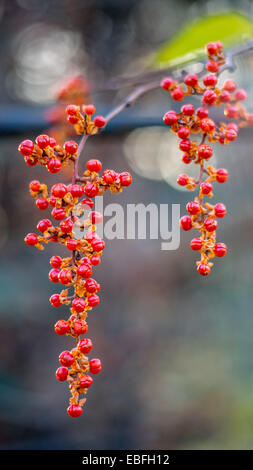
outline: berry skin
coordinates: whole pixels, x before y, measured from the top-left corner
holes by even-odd
[[[94,293],[98,291],[99,289],[98,290],[99,285],[98,284],[95,280],[90,278],[86,280],[85,285],[86,290],[90,293]]]
[[[97,195],[99,191],[98,187],[95,184],[91,183],[87,183],[84,189],[84,191],[85,195],[89,197],[93,197],[97,196]]]
[[[178,119],[176,112],[172,111],[167,112],[163,117],[163,120],[165,124],[169,125],[173,125],[173,124],[177,123]]]
[[[177,87],[179,88],[175,88],[171,93],[171,97],[176,101],[182,101],[184,97],[184,93],[182,89],[182,88]]]
[[[124,172],[119,174],[120,182],[121,186],[126,187],[128,187],[132,182],[132,178],[131,174],[127,172]]]
[[[55,268],[54,268],[49,271],[49,280],[54,283],[58,283],[59,281],[59,276],[60,270]]]
[[[223,89],[227,91],[232,92],[236,89],[236,84],[234,80],[229,79],[225,81],[223,85]]]
[[[52,227],[52,224],[50,220],[48,219],[44,219],[40,221],[37,225],[37,229],[41,232],[43,233],[44,232],[50,227]]]
[[[55,331],[58,335],[62,335],[66,334],[70,332],[70,327],[68,323],[64,320],[59,320],[55,325]]]
[[[51,213],[53,218],[56,220],[63,220],[66,216],[65,211],[61,208],[54,208]]]
[[[192,227],[192,222],[191,217],[186,215],[186,216],[181,217],[180,221],[180,225],[183,230],[185,231],[189,231]]]
[[[90,260],[92,264],[92,265],[96,266],[100,264],[101,262],[101,260],[99,256],[97,255],[93,255],[90,259]]]
[[[78,117],[74,116],[68,116],[68,121],[69,123],[74,125],[78,123],[79,119]]]
[[[190,129],[186,127],[182,127],[178,130],[177,134],[180,139],[187,139],[190,133]]]
[[[203,263],[199,264],[197,269],[198,273],[202,275],[202,276],[206,276],[210,274],[210,270],[211,270],[209,266]]]
[[[208,54],[208,55],[213,56],[211,55],[216,55],[218,51],[218,48],[217,43],[213,42],[211,42],[206,45],[206,50]]]
[[[62,198],[67,194],[68,190],[66,185],[62,183],[58,183],[54,185],[53,186],[51,190],[52,195],[57,198]]]
[[[90,200],[92,199],[86,198],[82,200],[81,203],[86,206],[87,206],[91,209],[92,209],[94,205],[94,201]]]
[[[77,184],[72,184],[74,185],[70,185],[70,192],[73,197],[78,198],[82,196],[83,194],[83,190],[82,186],[81,186]]]
[[[73,229],[74,224],[73,223],[70,217],[65,220],[64,220],[60,223],[60,227],[62,232],[68,234],[66,233],[71,233]]]
[[[26,156],[24,158],[26,164],[31,167],[35,166],[37,164],[37,160],[35,159],[30,158],[32,157]]]
[[[219,218],[223,218],[226,215],[227,211],[225,205],[221,203],[217,203],[214,208],[215,212],[215,216]]]
[[[118,176],[116,172],[113,170],[108,169],[104,171],[102,175],[103,179],[106,184],[113,184],[116,180]]]
[[[187,86],[194,87],[198,84],[198,79],[197,75],[193,74],[189,74],[185,76],[184,82]]]
[[[238,136],[237,132],[233,129],[228,129],[226,132],[225,136],[228,141],[235,141]]]
[[[218,224],[216,220],[215,219],[208,218],[204,221],[204,225],[205,229],[209,232],[212,232],[216,230],[218,226]]]
[[[89,115],[93,115],[95,112],[95,106],[92,104],[88,104],[90,105],[85,105],[83,109],[84,109],[85,114]]]
[[[61,305],[60,295],[58,294],[54,294],[49,298],[51,299],[49,299],[52,306],[57,307],[61,306],[62,304]]]
[[[69,154],[72,155],[76,154],[76,153],[78,149],[78,144],[74,141],[67,141],[66,143],[65,141],[64,147],[65,151]]]
[[[228,103],[230,101],[231,97],[231,96],[229,92],[225,90],[222,90],[221,94],[220,94],[219,98],[222,103]]]
[[[186,186],[188,183],[189,179],[188,175],[184,174],[180,174],[177,179],[177,183],[182,186]]]
[[[216,61],[211,60],[206,64],[206,68],[209,72],[213,72],[214,73],[218,71],[219,67],[219,66]]]
[[[72,279],[72,273],[66,269],[64,269],[60,271],[59,275],[59,279],[60,283],[66,285],[71,283]]]
[[[235,94],[235,97],[237,101],[243,101],[247,98],[247,94],[245,90],[242,89],[238,89]]]
[[[205,107],[201,107],[197,109],[196,112],[197,116],[201,119],[203,119],[208,118],[209,114],[209,113],[208,109],[204,108]]]
[[[74,357],[73,356],[70,352],[66,350],[67,351],[63,351],[59,356],[59,362],[60,362],[62,366],[68,367],[72,365],[74,361]]]
[[[57,158],[50,158],[50,159],[47,164],[48,171],[53,174],[59,172],[61,168],[61,161]]]
[[[231,105],[228,105],[225,110],[225,114],[228,118],[233,119],[237,117],[237,114],[238,112],[236,107]]]
[[[75,334],[78,336],[85,334],[88,330],[88,324],[83,320],[76,320],[73,325],[73,329]]]
[[[202,104],[206,104],[211,106],[212,105],[216,102],[217,98],[217,97],[214,91],[210,89],[209,89],[204,92],[202,100]]]
[[[66,112],[69,116],[73,116],[77,114],[79,111],[79,106],[75,105],[68,105],[66,108]]]
[[[92,385],[93,381],[93,378],[89,375],[84,375],[79,378],[79,384],[80,388],[84,389],[88,388]]]
[[[69,249],[71,251],[75,251],[77,249],[78,245],[78,240],[74,239],[69,239],[68,241],[67,239],[66,245],[67,249]]]
[[[191,163],[192,159],[186,152],[182,157],[181,159],[183,162],[183,163],[187,164]]]
[[[31,191],[36,192],[40,191],[40,186],[41,186],[39,181],[35,180],[34,180],[30,182],[29,187]]]
[[[202,240],[199,238],[193,238],[191,241],[190,246],[192,250],[197,251],[201,249],[202,245]]]
[[[211,75],[207,75],[203,78],[203,82],[206,87],[211,86],[209,87],[214,87],[217,83],[218,80],[216,75],[210,74]]]
[[[50,265],[54,268],[60,268],[62,261],[61,257],[57,256],[52,256],[54,257],[51,257],[50,261]]]
[[[187,104],[182,106],[181,111],[184,115],[188,116],[192,116],[194,113],[195,109],[193,105],[191,104]]]
[[[85,264],[81,264],[77,269],[77,274],[83,278],[89,278],[92,274],[92,269],[89,265]]]
[[[68,376],[68,369],[65,367],[59,367],[56,372],[56,376],[57,380],[62,381],[66,381]]]
[[[43,135],[39,135],[36,139],[36,142],[40,149],[42,149],[42,150],[46,148],[50,145],[50,137],[48,135],[42,134]]]
[[[56,145],[56,140],[52,137],[50,137],[49,147],[50,146],[52,148],[54,148]]]
[[[81,298],[75,298],[72,303],[72,308],[78,313],[80,313],[84,311],[86,306],[86,302]]]
[[[228,178],[228,171],[226,169],[222,168],[221,168],[217,170],[216,176],[216,180],[218,183],[222,183],[226,182],[226,181]]]
[[[215,124],[213,120],[208,118],[206,118],[201,120],[200,125],[201,129],[206,133],[210,133],[214,131],[215,129]]]
[[[39,198],[36,200],[36,204],[38,208],[38,209],[42,210],[46,210],[48,208],[49,204],[50,203],[46,200],[48,199],[43,198]]]
[[[103,219],[103,215],[100,213],[95,211],[91,211],[89,215],[89,219],[92,224],[97,224],[101,223]]]
[[[26,235],[25,239],[24,239],[26,244],[30,246],[34,246],[38,243],[38,239],[36,234],[32,233],[30,233]]]
[[[204,159],[209,159],[212,155],[212,147],[209,145],[207,144],[203,144],[198,147],[198,154],[199,158]]]
[[[100,301],[100,300],[99,296],[98,296],[94,294],[93,294],[88,297],[88,305],[92,307],[94,307],[98,305]]]
[[[199,203],[194,201],[190,201],[192,202],[188,202],[186,207],[189,214],[191,215],[195,215],[199,213],[201,208]]]
[[[99,115],[94,118],[94,125],[99,128],[101,128],[105,126],[106,125],[106,121],[104,117],[100,115]]]
[[[172,85],[174,81],[173,79],[169,77],[165,77],[161,82],[161,88],[162,88],[167,91],[169,90]]]
[[[67,413],[68,413],[70,417],[77,417],[81,416],[81,415],[83,411],[81,406],[77,405],[70,405],[67,409]]]
[[[94,159],[90,159],[86,164],[87,171],[88,170],[92,172],[98,172],[100,171],[102,167],[102,163],[98,160]]]
[[[81,339],[78,344],[78,349],[84,354],[88,354],[92,349],[93,345],[91,340],[87,338],[83,339]]]
[[[91,245],[92,247],[95,252],[99,252],[103,250],[105,247],[105,242],[102,240],[98,238],[97,239],[93,239],[91,243]]]
[[[186,153],[190,151],[191,147],[191,141],[188,139],[183,139],[185,140],[180,140],[179,145],[179,149]]]
[[[89,361],[89,369],[91,373],[96,374],[100,372],[102,368],[102,365],[100,360],[96,358]]]
[[[34,149],[34,145],[32,141],[30,140],[25,140],[21,142],[18,148],[18,151],[24,156],[28,157],[32,155]]]
[[[222,257],[226,255],[227,251],[227,246],[223,243],[217,243],[214,248],[214,252],[217,257]]]
[[[208,194],[212,191],[212,184],[208,182],[203,182],[200,186],[202,193],[207,195]]]

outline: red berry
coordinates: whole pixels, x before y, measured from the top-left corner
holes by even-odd
[[[219,183],[224,183],[228,178],[228,171],[226,170],[227,169],[221,168],[217,170],[216,177],[216,181]]]
[[[24,159],[26,164],[31,167],[35,166],[37,163],[37,159],[31,158],[33,157],[25,156]]]
[[[50,300],[49,298],[51,304],[53,305],[51,306],[57,307],[61,306],[61,304],[60,295],[58,294],[53,294],[50,298]]]
[[[217,257],[222,257],[226,255],[227,251],[227,246],[223,243],[217,243],[214,248],[214,252]]]
[[[59,281],[59,276],[60,270],[55,268],[54,268],[49,271],[49,280],[54,283],[58,283]]]
[[[182,89],[183,88],[178,87],[174,89],[171,93],[171,97],[176,101],[182,101],[184,97],[184,93]]]
[[[51,148],[54,148],[56,145],[56,140],[52,137],[50,137],[50,141],[49,144]]]
[[[54,256],[52,257],[51,257],[50,261],[50,265],[54,268],[60,268],[62,261],[61,257],[59,256]]]
[[[35,180],[33,180],[32,182],[31,180],[29,187],[31,191],[36,192],[40,191],[40,186],[41,186],[39,181]]]
[[[121,186],[126,187],[128,187],[132,182],[132,178],[131,174],[127,172],[124,172],[119,174],[120,182]]]
[[[95,358],[90,361],[89,362],[89,369],[91,373],[96,374],[100,372],[102,368],[102,365],[100,360],[96,358]]]
[[[78,123],[79,121],[79,117],[73,116],[68,116],[68,121],[69,123],[74,125]]]
[[[66,113],[71,116],[72,116],[76,115],[79,111],[79,106],[75,105],[68,105],[66,108]]]
[[[61,208],[54,208],[51,213],[53,218],[56,220],[63,220],[66,216],[65,211]]]
[[[87,171],[88,170],[92,172],[98,172],[100,171],[102,167],[102,163],[99,160],[95,159],[90,159],[86,164]]]
[[[99,115],[95,117],[94,120],[94,124],[96,127],[101,128],[105,126],[106,122],[105,118],[103,116]]]
[[[208,118],[207,118],[200,120],[200,126],[202,130],[206,133],[210,133],[214,131],[215,129],[215,124],[213,120]]]
[[[217,203],[214,208],[216,217],[221,218],[222,218],[226,215],[227,211],[225,205],[221,203]]]
[[[75,298],[72,303],[72,308],[78,313],[80,313],[84,311],[86,306],[86,301],[81,298]]]
[[[204,108],[205,107],[201,107],[197,109],[196,112],[197,116],[201,119],[204,119],[208,117],[209,116],[209,112],[208,109]]]
[[[38,209],[42,210],[46,210],[48,208],[49,204],[49,203],[46,198],[41,197],[43,198],[39,198],[36,200],[36,204],[38,208]]]
[[[245,90],[243,89],[238,89],[235,94],[235,97],[237,101],[243,101],[247,98],[247,94]]]
[[[203,275],[204,276],[209,275],[210,271],[210,267],[207,265],[203,263],[200,263],[198,266],[197,270],[199,274]]]
[[[218,47],[216,43],[215,42],[211,42],[206,45],[206,50],[208,54],[208,55],[213,56],[211,55],[216,55],[218,51]]]
[[[28,233],[25,238],[25,243],[30,246],[33,246],[37,244],[38,243],[38,239],[36,234],[32,233]]]
[[[52,227],[52,223],[51,222],[49,219],[45,219],[41,220],[37,225],[37,229],[41,232],[43,233],[50,227]]]
[[[161,84],[160,84],[163,89],[168,91],[172,85],[174,81],[171,77],[164,77],[166,78],[162,79]]]
[[[81,339],[78,344],[78,349],[84,354],[88,354],[92,349],[93,345],[91,340],[87,338],[83,339]]]
[[[212,232],[216,230],[218,226],[218,224],[216,220],[211,218],[207,218],[206,220],[205,218],[204,225],[205,228],[208,232]]]
[[[194,113],[195,109],[193,105],[191,104],[185,104],[187,105],[183,105],[181,109],[181,112],[187,116],[192,116]]]
[[[84,205],[89,207],[90,209],[93,208],[94,204],[94,201],[90,200],[92,199],[86,198],[84,199],[80,202]]]
[[[88,388],[92,385],[93,381],[92,377],[89,375],[84,375],[79,378],[79,384],[80,388],[84,389]]]
[[[85,264],[82,264],[78,266],[77,270],[77,274],[83,278],[89,278],[92,274],[92,269],[89,265]]]
[[[190,133],[190,129],[186,127],[182,127],[178,130],[177,134],[180,139],[187,139]]]
[[[202,100],[202,104],[212,105],[216,102],[217,98],[217,96],[213,90],[209,89],[204,92]]]
[[[88,330],[88,324],[83,320],[76,320],[73,324],[73,329],[75,334],[78,336],[85,334]]]
[[[98,305],[100,301],[100,300],[99,296],[98,296],[94,294],[93,294],[88,297],[88,305],[92,307],[94,307]]]
[[[66,143],[65,141],[64,147],[65,151],[69,154],[72,155],[76,154],[76,153],[78,149],[78,144],[74,141],[67,141]]]
[[[233,129],[228,129],[225,134],[226,139],[229,141],[235,141],[238,136],[237,132]]]
[[[77,417],[81,416],[81,415],[83,411],[81,406],[77,405],[70,405],[67,409],[67,411],[70,417]]]
[[[82,186],[81,186],[77,184],[72,184],[74,185],[70,185],[70,192],[73,197],[78,198],[82,196],[83,194],[83,190]]]
[[[198,84],[198,76],[194,74],[187,74],[185,78],[184,77],[184,82],[187,86],[194,87]]]
[[[47,164],[48,171],[53,174],[59,172],[61,168],[61,161],[57,158],[50,158]]]
[[[212,184],[208,182],[204,182],[200,185],[202,193],[205,194],[209,194],[212,190]]]
[[[220,95],[219,98],[220,102],[225,103],[229,102],[231,98],[231,96],[229,92],[225,90],[222,90]]]
[[[182,186],[184,186],[188,184],[189,179],[188,175],[184,174],[180,174],[177,179],[177,183]]]
[[[237,124],[233,122],[230,122],[229,124],[228,122],[227,129],[232,129],[237,133],[239,132],[239,128]]]
[[[66,350],[67,351],[63,351],[59,356],[59,362],[60,362],[62,366],[68,367],[72,365],[74,361],[74,357],[73,356],[70,352]]]
[[[70,328],[69,323],[64,320],[59,320],[55,325],[55,332],[59,335],[63,335],[70,332]]]
[[[190,246],[192,250],[197,251],[201,249],[202,245],[202,240],[199,238],[193,238],[191,241]]]
[[[218,71],[219,67],[218,63],[212,60],[211,59],[208,63],[207,61],[206,68],[209,72],[213,72],[214,73]]]
[[[236,88],[236,84],[234,80],[228,79],[227,81],[226,79],[223,85],[223,89],[229,91],[229,92],[233,92]]]
[[[97,195],[99,191],[98,187],[95,184],[91,183],[87,183],[84,189],[84,191],[85,195],[89,197],[93,197],[97,196]]]
[[[60,283],[66,285],[71,283],[72,281],[72,275],[71,271],[66,270],[68,269],[64,269],[60,271],[59,275],[59,279]]]
[[[169,125],[173,125],[173,124],[177,123],[178,119],[177,115],[175,111],[171,111],[167,112],[163,117],[163,120],[165,124]]]
[[[77,249],[78,245],[78,240],[74,239],[69,239],[68,241],[67,239],[66,245],[67,249],[69,249],[71,251],[75,251]]]
[[[190,151],[191,147],[191,141],[188,139],[183,139],[185,140],[180,140],[179,145],[179,149],[186,153]]]
[[[186,215],[186,216],[181,217],[180,222],[181,228],[185,231],[189,231],[192,227],[192,222],[191,217]]]
[[[190,201],[192,202],[188,202],[186,207],[189,214],[191,215],[195,215],[199,213],[201,208],[199,203],[195,201]]]
[[[95,112],[95,106],[92,104],[88,104],[90,105],[85,105],[83,108],[85,113],[88,115],[93,115]]]
[[[73,223],[70,217],[65,220],[63,220],[60,224],[61,231],[64,233],[71,233],[73,229],[74,224]]]
[[[231,105],[227,105],[225,110],[224,113],[228,118],[233,119],[237,117],[238,111],[236,107]]]
[[[56,378],[60,381],[66,381],[68,376],[68,369],[65,367],[59,367],[56,372]]]
[[[108,169],[104,171],[102,175],[103,179],[106,184],[113,184],[116,180],[118,176],[116,172],[113,170]]]
[[[66,185],[62,183],[58,183],[54,185],[53,185],[51,189],[51,194],[57,198],[62,198],[67,194],[68,190]]]
[[[97,239],[93,239],[91,243],[91,245],[93,249],[93,251],[98,252],[102,251],[105,247],[105,242],[102,240],[98,238]]]
[[[36,142],[39,147],[41,148],[39,149],[44,149],[48,147],[50,144],[50,137],[48,135],[42,134],[43,135],[39,135],[36,139]]]
[[[25,140],[21,142],[18,148],[18,151],[24,156],[28,157],[32,155],[34,149],[34,145],[32,141],[30,140]]]
[[[191,163],[192,159],[186,152],[182,157],[181,159],[183,162],[183,163],[187,164]]]
[[[209,159],[212,155],[212,149],[210,145],[206,144],[203,144],[199,146],[197,151],[198,153],[199,158],[204,159]]]
[[[92,293],[94,293],[98,291],[99,285],[94,279],[90,278],[85,281],[85,287],[87,291],[87,292]]]
[[[99,256],[98,255],[94,255],[90,258],[92,265],[96,265],[95,266],[100,264],[101,262],[101,260]]]
[[[223,43],[220,41],[216,41],[216,46],[218,50],[222,50],[223,48]]]
[[[94,211],[93,211],[89,213],[89,219],[92,224],[97,224],[101,223],[103,219],[103,215],[101,213]]]
[[[203,78],[203,82],[206,87],[209,86],[214,87],[217,83],[218,80],[216,75],[210,74],[208,75],[207,75]]]

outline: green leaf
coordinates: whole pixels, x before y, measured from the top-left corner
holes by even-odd
[[[250,18],[238,12],[228,12],[217,15],[209,15],[196,20],[186,26],[175,36],[164,44],[154,55],[154,65],[164,67],[184,63],[204,55],[204,47],[206,43],[219,40],[223,42],[224,46],[228,46],[245,41],[253,37],[253,24]]]

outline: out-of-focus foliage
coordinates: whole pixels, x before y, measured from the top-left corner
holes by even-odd
[[[165,66],[182,63],[203,55],[204,51],[204,47],[207,42],[220,40],[227,46],[249,39],[253,36],[253,24],[251,18],[236,12],[230,12],[217,15],[209,15],[186,24],[176,35],[162,46],[154,56],[154,64],[161,66]]]

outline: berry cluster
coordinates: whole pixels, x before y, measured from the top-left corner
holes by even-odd
[[[98,133],[99,128],[103,128],[106,124],[106,121],[104,117],[100,115],[95,116],[93,121],[91,117],[95,112],[95,106],[91,104],[81,106],[73,105],[74,104],[67,106],[66,110],[68,122],[74,125],[77,134],[83,134],[94,135]]]
[[[182,101],[185,96],[192,95],[201,95],[201,106],[197,109],[191,104],[182,105],[180,113],[170,110],[164,115],[163,120],[179,138],[179,149],[183,152],[182,161],[186,164],[192,163],[199,165],[200,170],[198,179],[190,177],[186,174],[180,174],[177,180],[179,185],[184,186],[191,191],[199,188],[199,195],[186,205],[188,215],[183,216],[180,221],[181,228],[186,231],[193,229],[199,230],[199,237],[193,238],[190,245],[193,251],[200,251],[201,259],[196,263],[198,273],[204,276],[209,274],[213,264],[210,260],[216,256],[223,257],[228,252],[225,243],[216,243],[216,230],[218,226],[217,219],[223,218],[226,214],[226,207],[221,202],[214,205],[204,201],[205,195],[212,199],[213,193],[213,182],[224,183],[228,178],[228,171],[222,167],[217,169],[210,165],[205,166],[206,162],[210,160],[213,154],[212,144],[217,143],[225,145],[236,140],[240,127],[253,125],[253,115],[249,114],[241,102],[245,100],[247,96],[243,89],[238,89],[236,83],[232,80],[226,80],[221,88],[217,87],[219,73],[225,62],[225,57],[223,53],[223,45],[219,42],[207,44],[206,49],[208,57],[206,68],[209,73],[204,76],[200,85],[198,76],[194,74],[187,74],[184,79],[185,89],[170,77],[164,78],[160,84],[163,89],[169,91],[172,99],[176,101]],[[239,122],[228,122],[216,123],[209,116],[211,106],[221,106],[224,105],[224,115],[229,119],[234,119]],[[192,140],[190,134],[200,134],[200,141]]]
[[[99,176],[102,166],[100,160],[92,159],[86,162],[86,170],[80,178],[75,172],[71,184],[67,185],[61,182],[54,184],[49,192],[46,185],[34,179],[30,184],[30,194],[36,201],[37,208],[44,211],[51,206],[51,212],[52,220],[46,218],[39,221],[37,228],[39,234],[30,233],[25,237],[25,241],[28,245],[43,249],[45,244],[50,242],[63,244],[70,255],[64,258],[56,255],[50,259],[49,281],[60,284],[65,287],[61,292],[50,297],[51,306],[69,305],[70,315],[67,320],[59,320],[55,325],[55,332],[59,335],[69,335],[76,339],[77,345],[70,351],[63,351],[59,357],[60,366],[56,372],[56,376],[59,381],[68,381],[71,393],[70,404],[67,411],[70,416],[77,417],[82,414],[82,407],[87,399],[80,398],[80,394],[85,394],[93,381],[91,374],[98,374],[101,369],[101,361],[96,358],[89,360],[87,356],[92,349],[92,341],[88,338],[81,339],[80,336],[88,332],[87,318],[88,312],[100,302],[98,294],[100,287],[99,283],[92,277],[94,267],[100,264],[105,242],[96,235],[96,225],[102,221],[102,214],[92,210],[95,202],[91,199],[107,190],[120,193],[123,187],[129,186],[132,180],[131,175],[126,172],[118,174],[114,170],[108,169]],[[19,150],[28,165],[32,166],[38,163],[46,167],[52,174],[60,170],[62,164],[73,161],[75,169],[79,154],[77,143],[73,141],[67,142],[61,148],[53,139],[46,135],[37,136],[35,145],[31,140],[24,140],[19,146]],[[74,230],[76,226],[83,234],[83,238],[76,238]],[[88,210],[88,214],[83,222],[80,217]],[[68,110],[73,108],[72,104]]]

